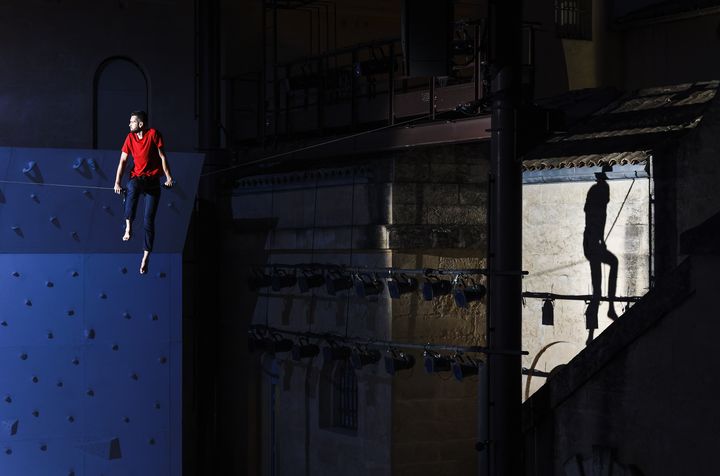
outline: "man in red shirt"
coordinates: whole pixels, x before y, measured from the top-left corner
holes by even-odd
[[[167,159],[163,150],[164,144],[161,134],[153,128],[146,128],[147,122],[147,114],[143,111],[136,111],[131,113],[129,125],[130,131],[123,144],[114,187],[114,192],[120,194],[123,190],[121,184],[122,176],[129,156],[133,156],[133,166],[127,186],[127,194],[125,202],[125,213],[126,225],[123,241],[128,241],[132,235],[132,223],[135,217],[139,196],[145,194],[144,227],[145,234],[144,241],[144,252],[140,268],[140,274],[147,273],[149,262],[149,255],[153,248],[155,229],[154,222],[160,198],[160,178],[164,174],[166,187],[172,187],[174,182],[171,175]]]

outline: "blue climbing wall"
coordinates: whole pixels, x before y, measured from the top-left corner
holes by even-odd
[[[168,154],[177,187],[163,191],[157,219],[157,237],[148,275],[139,275],[138,270],[142,249],[141,223],[137,222],[136,235],[129,243],[122,242],[123,223],[121,199],[111,191],[119,154],[115,151],[0,148],[0,476],[89,475],[181,475],[181,313],[182,251],[203,159],[197,154]]]

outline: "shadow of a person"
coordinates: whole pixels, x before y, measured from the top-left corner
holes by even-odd
[[[614,300],[616,292],[618,265],[618,258],[607,249],[604,236],[607,212],[607,205],[609,201],[609,186],[607,182],[607,178],[604,167],[603,171],[595,174],[597,181],[588,191],[584,208],[585,216],[585,228],[583,238],[583,248],[585,257],[590,262],[592,290],[592,298],[586,311],[586,327],[589,331],[588,343],[592,340],[594,331],[598,326],[598,310],[602,289],[601,264],[604,263],[610,266],[610,272],[608,280],[608,299],[609,303],[607,316],[614,320],[617,316],[614,305]]]

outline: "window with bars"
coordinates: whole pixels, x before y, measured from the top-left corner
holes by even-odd
[[[555,0],[555,21],[559,38],[588,40],[592,40],[592,0]]]
[[[357,377],[353,368],[346,360],[337,365],[332,378],[333,387],[332,398],[333,402],[332,425],[335,428],[357,431],[358,409],[358,394]]]

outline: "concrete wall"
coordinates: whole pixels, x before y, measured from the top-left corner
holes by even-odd
[[[720,67],[716,62],[702,60],[714,56],[719,49],[717,27],[720,13],[698,17],[639,26],[631,26],[623,32],[625,47],[623,62],[626,73],[625,89],[634,89],[644,87],[714,79],[720,77]]]
[[[523,291],[553,293],[567,295],[592,295],[589,263],[583,253],[583,234],[585,226],[584,206],[587,192],[595,182],[567,182],[547,184],[527,184],[523,186],[523,268],[530,273],[523,280]],[[619,260],[617,296],[642,296],[649,290],[649,210],[648,179],[609,180],[610,200],[607,206],[606,236],[610,232],[606,246]],[[587,305],[584,301],[558,300],[554,303],[554,326],[543,326],[541,319],[543,300],[527,298],[523,313],[523,348],[530,353],[523,357],[523,367],[529,367],[538,356],[536,369],[548,372],[570,360],[584,347],[589,335],[586,325],[585,312]],[[608,303],[602,303],[598,315],[599,327],[593,336],[602,332],[612,321],[606,317]],[[603,264],[602,279],[603,296],[607,296],[608,267]],[[530,393],[536,390],[544,379],[531,377]],[[624,303],[616,303],[617,315],[622,315]],[[524,377],[523,387],[525,392],[528,377]],[[543,348],[556,342],[543,353]],[[614,227],[610,229],[617,217]]]
[[[233,198],[234,219],[240,226],[236,241],[235,262],[239,265],[238,282],[243,283],[253,263],[331,263],[353,266],[413,268],[477,268],[485,265],[486,144],[421,148],[365,159],[362,165],[243,179]],[[475,474],[476,396],[477,376],[457,383],[449,373],[429,375],[424,372],[422,351],[411,351],[416,360],[415,368],[390,378],[381,364],[357,370],[359,411],[356,433],[326,427],[322,423],[323,358],[298,363],[278,353],[274,366],[262,359],[250,364],[277,371],[275,419],[276,463],[279,474],[302,471],[308,474],[412,474],[420,468],[431,468],[433,474]],[[357,337],[415,343],[478,345],[484,344],[484,304],[476,301],[467,309],[457,309],[451,295],[425,303],[417,291],[391,301],[386,289],[376,298],[359,299],[352,291],[330,297],[322,287],[304,295],[294,287],[277,293],[262,289],[257,295],[246,291],[242,285],[234,287],[243,309],[243,321],[299,331],[329,332]],[[268,468],[272,410],[268,396],[274,378],[260,376],[248,391],[255,396],[249,413],[263,415],[252,439],[259,441],[264,460],[258,463]]]
[[[714,395],[720,386],[713,359],[718,323],[707,310],[713,308],[717,291],[713,277],[719,263],[718,256],[692,256],[675,271],[670,279],[644,302],[635,307],[632,321],[619,321],[611,333],[602,336],[577,363],[573,362],[525,405],[526,423],[533,425],[526,434],[537,442],[529,447],[530,463],[537,466],[526,474],[575,474],[582,466],[589,472],[598,447],[607,449],[605,466],[616,465],[611,474],[646,474],[651,475],[708,474],[714,471],[714,452],[720,442],[716,425],[718,410]],[[543,440],[536,431],[551,429]],[[636,467],[636,472],[629,473],[631,465]],[[674,382],[669,388],[666,381]]]
[[[401,268],[440,268],[451,269],[484,267],[487,242],[486,208],[487,204],[488,144],[470,144],[418,149],[399,154],[394,162],[392,193],[392,225],[390,229],[390,245],[393,249],[393,266]],[[412,475],[424,472],[435,475],[476,475],[476,453],[474,449],[478,424],[477,396],[478,378],[474,376],[459,382],[447,373],[428,375],[422,368],[422,352],[415,352],[416,368],[407,375],[400,375],[393,380],[393,446],[392,459],[393,475]],[[419,293],[412,293],[392,302],[392,335],[394,340],[421,343],[426,342],[465,345],[485,345],[485,302],[474,302],[466,309],[458,308],[450,295],[425,302]],[[475,276],[478,282],[485,283],[484,276]]]
[[[164,133],[169,150],[190,151],[196,144],[194,101],[194,3],[190,0],[164,2],[142,1],[92,1],[56,2],[33,0],[25,2],[3,2],[0,6],[0,16],[6,20],[0,34],[0,41],[7,46],[0,54],[0,65],[4,72],[0,80],[0,102],[4,114],[0,122],[0,145],[12,146],[80,148],[92,147],[93,135],[94,79],[99,66],[110,57],[121,56],[129,58],[139,65],[147,78],[150,121]],[[127,130],[127,116],[117,123],[117,147],[118,151]],[[127,114],[138,107],[133,104],[127,104]]]

